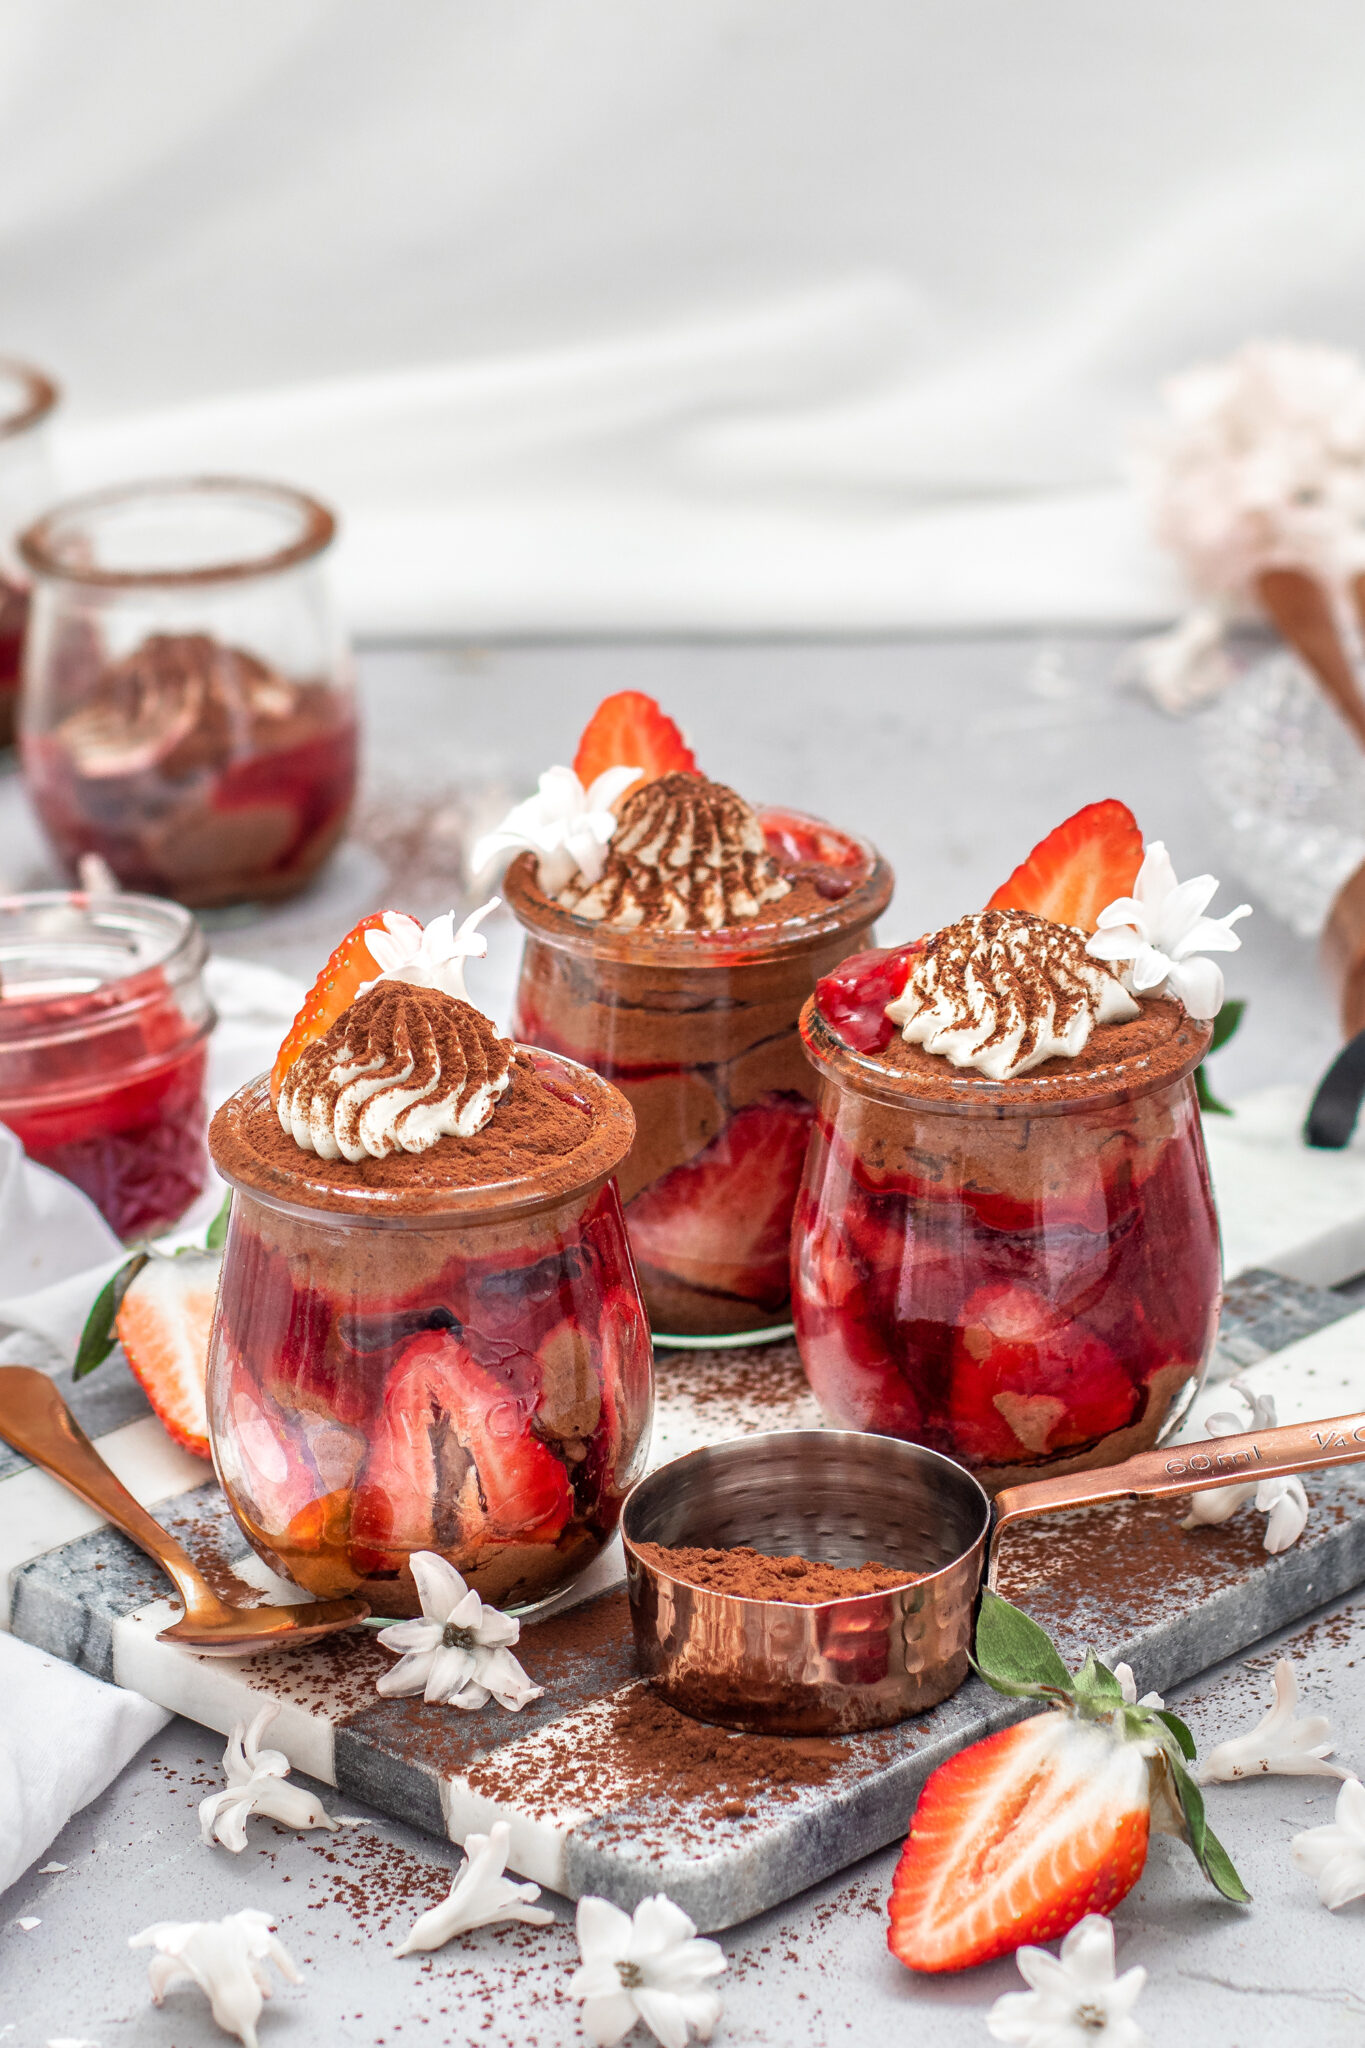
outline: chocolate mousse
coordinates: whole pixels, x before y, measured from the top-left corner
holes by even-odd
[[[813,1088],[795,1027],[801,1005],[818,976],[858,946],[891,896],[891,872],[865,842],[795,813],[756,810],[740,794],[686,766],[652,776],[626,794],[600,840],[584,836],[579,867],[565,879],[561,854],[546,855],[548,815],[508,834],[502,843],[530,846],[507,870],[504,894],[528,933],[517,1002],[517,1036],[581,1060],[617,1083],[635,1110],[638,1138],[619,1179],[642,1286],[656,1333],[691,1337],[752,1332],[779,1324],[787,1308],[790,1217],[808,1136]]]
[[[344,829],[354,788],[356,733],[349,693],[331,682],[291,679],[249,652],[202,633],[150,635],[121,660],[107,661],[93,638],[74,643],[63,661],[59,695],[75,708],[23,741],[25,771],[39,815],[68,864],[93,851],[105,859],[125,888],[170,895],[194,907],[292,894],[318,869]]]

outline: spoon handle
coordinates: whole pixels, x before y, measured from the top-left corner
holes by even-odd
[[[67,1487],[156,1561],[174,1582],[188,1611],[205,1612],[221,1605],[189,1555],[121,1483],[82,1430],[52,1379],[28,1366],[0,1366],[0,1437]]]

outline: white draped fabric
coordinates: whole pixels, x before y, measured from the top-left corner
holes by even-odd
[[[674,0],[13,0],[0,0],[0,345],[48,362],[71,394],[60,446],[69,483],[187,468],[260,470],[316,487],[347,521],[339,567],[353,624],[366,631],[841,630],[1161,617],[1179,598],[1121,485],[1121,447],[1166,372],[1262,333],[1365,345],[1365,11],[1348,0],[1153,0],[1139,9],[1106,0]]]

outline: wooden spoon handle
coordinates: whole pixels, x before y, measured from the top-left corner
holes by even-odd
[[[1361,741],[1365,745],[1365,704],[1350,660],[1339,633],[1329,592],[1316,578],[1299,569],[1284,567],[1262,570],[1255,582],[1261,604],[1284,638],[1300,654]]]

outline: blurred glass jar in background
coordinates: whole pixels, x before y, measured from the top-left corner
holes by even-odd
[[[29,601],[29,577],[20,564],[16,543],[19,534],[55,496],[47,423],[59,399],[58,387],[38,369],[12,359],[0,358],[0,746],[12,743],[15,734],[16,706]]]
[[[205,1079],[207,1038],[215,1020],[203,982],[206,944],[193,916],[177,906],[143,897],[49,891],[0,899],[0,1120],[15,1132],[29,1156],[83,1188],[118,1236],[131,1241],[173,1226],[202,1190],[207,1176]]]
[[[39,817],[68,870],[87,852],[101,855],[124,888],[172,897],[193,907],[279,899],[296,893],[315,874],[342,835],[355,791],[357,730],[349,650],[328,588],[322,560],[335,534],[334,518],[320,503],[286,486],[238,479],[186,479],[113,487],[58,506],[20,536],[20,555],[34,579],[19,732],[24,772]]]

